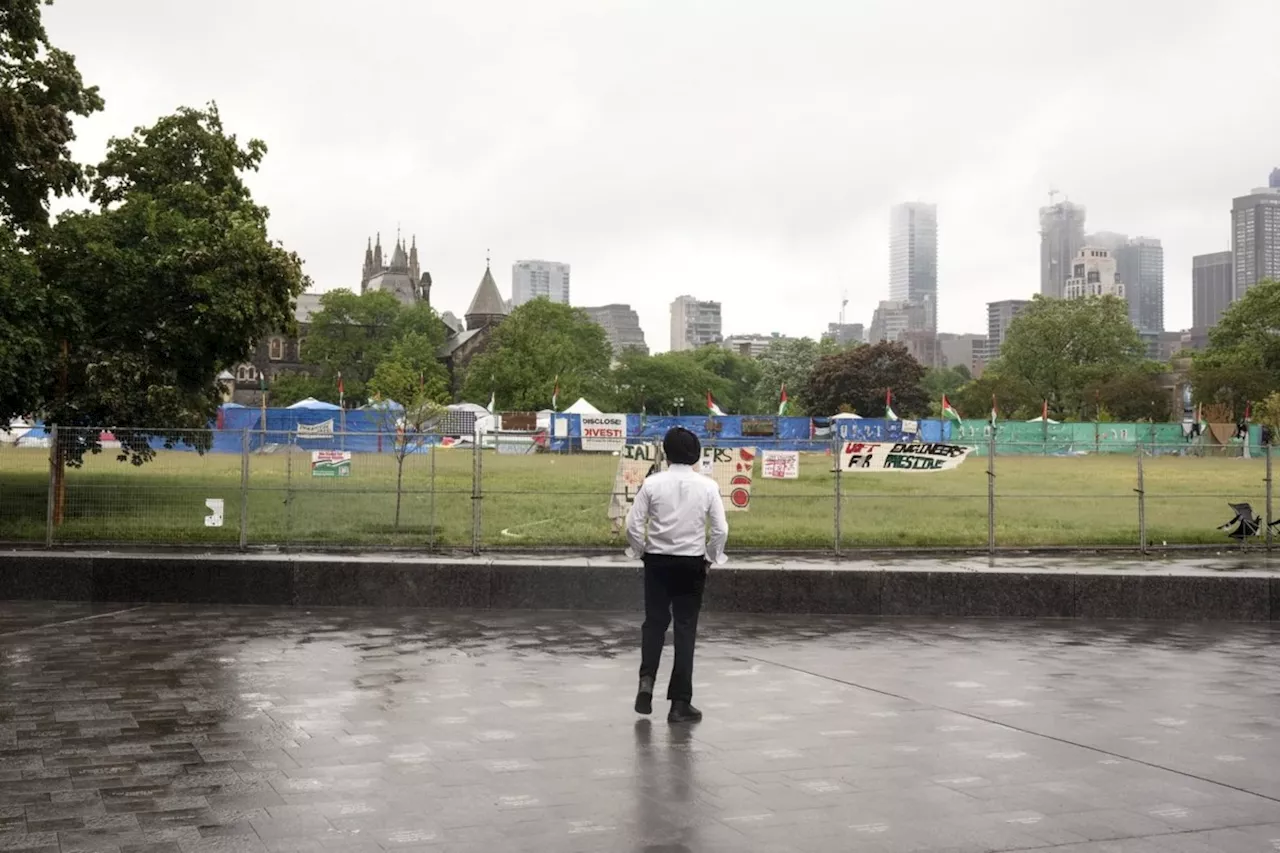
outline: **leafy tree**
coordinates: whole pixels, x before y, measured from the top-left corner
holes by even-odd
[[[922,382],[922,386],[930,401],[930,413],[934,416],[941,416],[941,400],[944,394],[951,398],[973,378],[965,365],[958,365],[953,367],[939,368],[932,368],[927,371]]]
[[[376,398],[400,402],[407,407],[410,401],[420,398],[443,406],[449,402],[449,375],[437,356],[440,344],[436,336],[423,332],[411,332],[396,340],[387,356],[377,366],[368,386],[369,393]]]
[[[1005,376],[987,369],[980,378],[968,382],[953,395],[949,394],[950,401],[963,417],[970,419],[987,419],[990,414],[993,397],[996,401],[1000,418],[1011,420],[1028,420],[1041,415],[1043,401],[1036,397],[1034,390],[1021,378]],[[940,416],[940,395],[937,400],[930,400]]]
[[[1156,363],[1149,362],[1142,365],[1127,369],[1102,379],[1087,390],[1087,395],[1080,407],[1082,411],[1087,411],[1091,402],[1094,409],[1100,408],[1116,422],[1164,422],[1172,418],[1172,405],[1170,393],[1161,380],[1162,366]]]
[[[496,394],[498,405],[505,409],[535,411],[549,408],[557,376],[560,384],[560,399],[571,401],[579,396],[605,399],[612,389],[610,377],[611,349],[603,329],[580,309],[539,299],[517,307],[494,332],[489,348],[471,361],[463,386],[463,397],[468,400],[488,402],[491,394]]]
[[[40,7],[52,0],[8,0],[0,6],[0,226],[29,233],[47,227],[49,196],[66,196],[84,187],[84,168],[70,159],[69,144],[75,139],[73,116],[86,117],[104,108],[96,87],[85,86],[73,56],[51,45],[43,24]]]
[[[754,391],[755,400],[762,406],[772,401],[775,406],[781,389],[785,383],[788,393],[790,413],[798,415],[806,414],[809,410],[804,391],[805,383],[819,357],[839,352],[839,347],[829,341],[817,342],[809,338],[794,339],[778,339],[756,360],[760,375]]]
[[[347,395],[354,400],[367,397],[367,385],[378,365],[389,353],[397,337],[413,324],[405,317],[406,309],[390,292],[375,290],[359,295],[346,289],[338,289],[321,295],[321,310],[313,314],[301,354],[303,363],[318,365],[320,377],[336,388],[336,376],[341,373]]]
[[[313,398],[320,401],[338,404],[340,396],[336,384],[325,379],[301,374],[283,373],[271,381],[268,389],[270,406],[285,407],[304,399]]]
[[[45,332],[48,326],[49,305],[39,281],[39,272],[30,255],[20,249],[14,232],[0,226],[0,429],[4,429],[14,417],[31,414],[41,397],[41,384],[44,374],[56,348]]]
[[[886,391],[892,390],[894,411],[900,415],[923,416],[929,412],[929,398],[922,386],[925,370],[901,343],[881,342],[870,346],[862,346],[818,359],[802,391],[812,413],[835,414],[844,406],[865,417],[883,417]]]
[[[57,354],[42,360],[39,392],[29,407],[61,427],[110,427],[121,444],[120,458],[140,465],[152,457],[151,436],[208,447],[208,428],[222,399],[214,378],[220,369],[247,359],[260,336],[292,323],[291,305],[306,285],[299,258],[267,238],[267,209],[255,204],[241,174],[258,168],[266,147],[255,139],[243,147],[224,131],[216,108],[182,109],[127,138],[112,140],[90,188],[97,210],[69,213],[59,218],[35,256],[41,276],[40,299],[53,306],[42,334]],[[101,452],[97,429],[79,429],[57,442],[60,461],[78,465],[85,452]]]
[[[1241,299],[1230,306],[1210,333],[1209,347],[1194,357],[1191,374],[1194,398],[1197,403],[1223,403],[1239,417],[1248,401],[1262,400],[1280,388],[1280,290],[1280,282],[1264,281],[1250,288]]]
[[[1050,415],[1056,418],[1092,416],[1087,391],[1110,376],[1140,367],[1144,362],[1145,348],[1138,333],[1129,321],[1127,303],[1113,296],[1068,300],[1050,300],[1037,295],[1031,304],[1011,323],[998,360],[986,372],[1025,386],[1033,400],[1048,400]]]
[[[755,360],[745,357],[717,345],[708,345],[689,353],[694,362],[709,373],[723,380],[718,386],[716,393],[719,403],[728,412],[747,414],[760,412],[762,404],[756,399],[756,388],[760,381],[761,368]],[[709,387],[702,390],[703,399],[707,390],[714,390]]]
[[[672,413],[698,414],[705,411],[705,394],[710,391],[725,404],[731,387],[728,381],[712,372],[700,363],[691,352],[683,351],[648,355],[635,351],[626,351],[612,373],[615,392],[614,406],[621,411],[646,411],[652,413]]]

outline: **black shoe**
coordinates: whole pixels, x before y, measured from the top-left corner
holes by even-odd
[[[702,712],[694,707],[687,701],[673,701],[668,716],[668,723],[689,723],[701,721],[703,716]]]
[[[652,697],[654,685],[654,679],[650,677],[641,677],[634,707],[637,713],[647,715],[652,713]]]

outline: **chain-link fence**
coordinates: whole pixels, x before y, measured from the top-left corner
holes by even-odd
[[[219,434],[210,449],[208,431],[151,440],[151,460],[131,465],[110,431],[53,430],[18,441],[0,438],[0,541],[49,545],[116,544],[252,548],[269,546],[482,551],[621,549],[625,516],[636,489],[660,458],[659,441],[632,439],[612,450],[589,452],[573,441],[554,447],[527,433],[493,433],[465,442],[435,434],[248,431]],[[823,437],[804,442],[744,438],[705,446],[704,470],[720,482],[728,513],[734,550],[844,552],[886,549],[1167,548],[1197,546],[1271,547],[1271,449],[1264,447],[1211,445],[1187,441],[1143,443],[1101,454],[1082,444],[1047,455],[1042,443],[995,443],[969,438],[972,451],[962,464],[931,472],[872,469],[851,464],[851,443]],[[58,464],[59,449],[81,445],[88,438],[102,446],[73,465]],[[1249,504],[1241,522],[1232,506]],[[1229,537],[1242,526],[1249,535]]]

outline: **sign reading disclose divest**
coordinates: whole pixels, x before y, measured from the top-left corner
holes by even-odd
[[[963,462],[973,448],[968,446],[940,443],[843,442],[840,462],[843,472],[890,471],[933,471],[953,469]]]
[[[598,452],[607,452],[620,451],[626,440],[626,416],[621,414],[602,414],[598,415],[581,415],[581,443],[583,451]]]

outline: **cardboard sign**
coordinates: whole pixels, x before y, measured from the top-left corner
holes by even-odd
[[[777,479],[798,479],[800,456],[799,451],[788,451],[766,450],[762,452],[762,474],[764,478]]]
[[[756,448],[721,448],[703,447],[702,472],[716,480],[726,511],[745,511],[749,510]]]
[[[626,517],[635,498],[647,475],[658,466],[659,449],[656,443],[624,445],[619,454],[619,461],[608,511],[608,518],[615,523],[615,529]]]
[[[313,451],[311,455],[311,473],[313,477],[345,477],[350,476],[351,472],[352,451]]]
[[[596,452],[610,452],[619,451],[623,448],[626,438],[626,416],[621,414],[602,414],[598,415],[581,415],[581,443],[583,451]]]
[[[935,471],[952,469],[961,464],[973,448],[968,446],[940,443],[892,442],[843,442],[841,448],[840,468],[843,473],[877,471]]]

